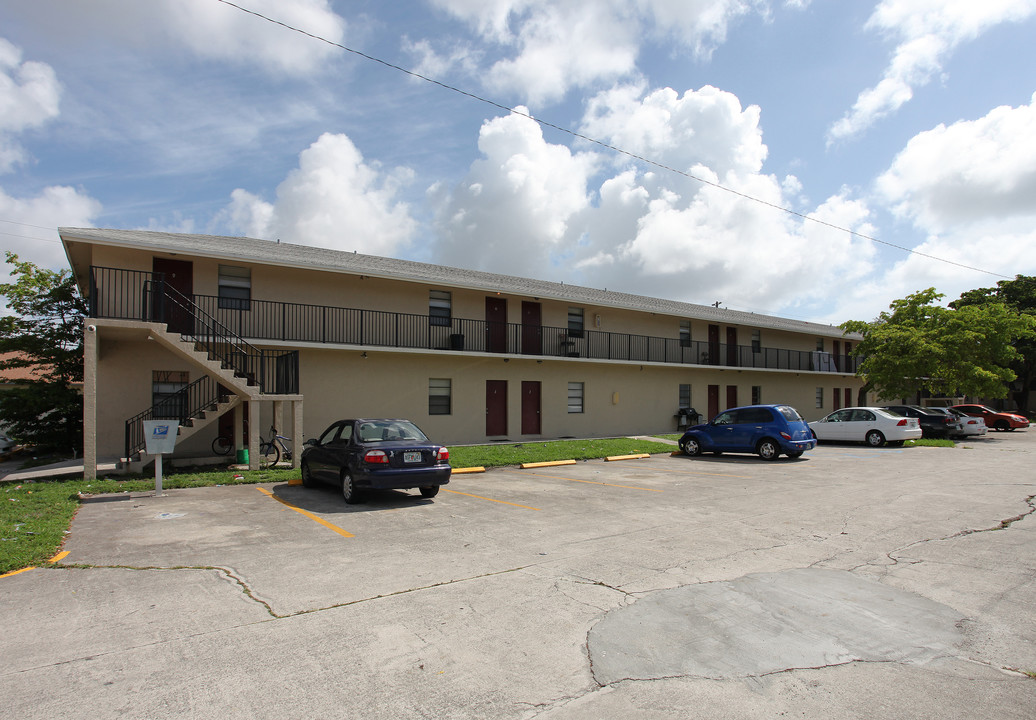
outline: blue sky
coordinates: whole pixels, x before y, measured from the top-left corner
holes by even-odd
[[[47,267],[64,267],[57,226],[88,226],[241,235],[438,263],[832,323],[874,317],[894,300],[932,285],[950,298],[1036,269],[1036,0],[421,0],[393,2],[312,0],[197,0],[0,0],[0,236],[3,247]],[[381,65],[339,46],[369,55],[658,163],[647,163]],[[313,39],[244,11],[242,7],[324,39]]]

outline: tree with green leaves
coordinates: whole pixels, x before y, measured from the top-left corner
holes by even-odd
[[[1036,335],[1036,318],[1019,313],[1002,302],[993,301],[945,308],[938,303],[944,296],[929,288],[893,302],[889,312],[883,312],[873,321],[847,321],[840,326],[844,331],[861,334],[863,338],[852,351],[854,355],[864,358],[857,373],[865,383],[862,393],[873,389],[881,399],[911,398],[924,391],[937,396],[967,395],[988,398],[1001,398],[1007,396],[1008,384],[1017,377],[1011,368],[1021,357],[1015,346],[1018,340]]]
[[[971,305],[983,305],[991,303],[1003,303],[1016,312],[1036,318],[1036,277],[1031,276],[1017,275],[1014,280],[1003,280],[998,282],[996,288],[982,288],[963,293],[959,299],[951,302],[949,306],[959,309]],[[1029,398],[1036,382],[1036,335],[1017,339],[1015,347],[1021,357],[1010,367],[1015,371],[1018,381],[1018,388],[1014,395],[1014,399],[1020,409],[1029,410]]]
[[[82,446],[82,395],[77,385],[83,381],[83,320],[86,314],[86,307],[69,270],[58,272],[41,268],[30,262],[20,261],[17,255],[6,252],[7,263],[13,266],[10,283],[0,284],[0,297],[5,300],[10,314],[0,318],[0,377],[6,377],[5,372],[19,368],[29,368],[31,378],[15,383],[0,395],[0,420],[14,439],[42,450],[78,453]]]

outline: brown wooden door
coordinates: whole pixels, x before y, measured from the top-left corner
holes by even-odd
[[[708,415],[706,420],[710,420],[719,414],[719,409],[720,385],[708,385]]]
[[[507,319],[506,300],[498,297],[486,297],[486,351],[502,353],[507,351]]]
[[[170,331],[188,334],[194,334],[194,318],[192,310],[184,306],[184,297],[187,302],[193,303],[193,262],[154,257],[153,262],[153,273],[163,275],[164,286],[172,290],[168,293],[160,284],[156,284],[156,289],[162,289],[161,297],[154,297],[155,319],[160,322],[167,322]]]
[[[841,393],[839,388],[833,388],[833,410],[838,410],[841,408],[840,401],[841,397]]]
[[[852,398],[852,388],[845,388],[844,393],[844,403],[845,407],[850,407],[853,405]]]
[[[507,434],[507,380],[486,380],[486,436],[502,436]]]
[[[842,360],[840,356],[841,352],[841,346],[840,341],[833,341],[833,349],[832,354],[835,371],[842,371]]]
[[[522,435],[541,434],[541,383],[537,381],[522,381]]]
[[[708,325],[708,344],[707,363],[713,365],[720,365],[720,360],[719,356],[720,352],[720,329],[718,325]]]
[[[542,355],[541,308],[541,304],[537,302],[522,301],[522,344],[521,353],[529,355]]]
[[[726,365],[729,367],[735,367],[739,365],[738,358],[738,348],[737,327],[727,327],[726,334]]]
[[[728,385],[726,388],[726,409],[732,408],[738,406],[737,387],[736,385]]]

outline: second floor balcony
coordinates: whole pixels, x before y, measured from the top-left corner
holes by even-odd
[[[250,342],[308,343],[451,352],[490,353],[535,357],[578,358],[636,363],[656,363],[812,372],[855,373],[861,358],[822,352],[625,333],[523,324],[265,300],[240,300],[194,294],[193,301],[202,316],[214,318],[222,328]],[[165,301],[164,281],[160,273],[93,267],[89,314],[96,317],[168,323],[171,330],[199,334],[196,318]]]

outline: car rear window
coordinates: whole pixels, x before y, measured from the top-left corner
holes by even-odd
[[[773,416],[769,408],[756,407],[754,408],[745,408],[739,411],[737,421],[739,423],[768,423],[773,421]]]
[[[776,408],[786,420],[794,422],[797,421],[802,421],[801,417],[795,409],[789,406],[780,406]]]

